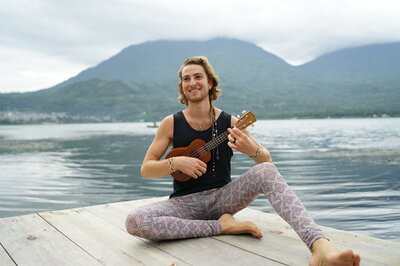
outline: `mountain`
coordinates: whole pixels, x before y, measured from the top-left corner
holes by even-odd
[[[315,81],[322,90],[334,92],[339,97],[343,107],[357,109],[359,114],[363,113],[368,114],[375,113],[379,114],[386,113],[397,116],[400,110],[399,106],[400,98],[400,42],[395,43],[379,44],[347,48],[332,52],[321,56],[310,62],[300,66],[299,70],[304,74],[315,77]]]
[[[244,64],[250,67],[245,72],[256,71],[260,68],[267,70],[264,74],[268,76],[281,75],[291,71],[292,67],[284,61],[276,56],[263,50],[255,45],[247,42],[231,39],[218,38],[207,41],[158,41],[129,46],[116,55],[94,67],[86,70],[65,82],[67,84],[99,78],[110,81],[115,80],[119,80],[127,82],[144,83],[155,83],[178,80],[177,72],[184,59],[191,56],[198,55],[204,55],[208,57],[216,71],[223,79],[227,80],[240,74],[243,70]],[[243,77],[247,81],[255,76],[247,75]]]
[[[379,44],[348,48],[332,52],[321,56],[310,62],[300,66],[302,70],[311,74],[316,75],[320,78],[331,80],[335,80],[339,78],[346,81],[353,82],[358,80],[362,80],[372,82],[380,81],[384,82],[389,81],[399,82],[400,68],[400,44],[398,41],[397,43]]]
[[[207,41],[158,41],[129,46],[116,55],[52,88],[35,92],[24,93],[0,94],[0,111],[9,110],[17,110],[27,112],[64,112],[70,115],[101,116],[110,116],[117,120],[132,121],[141,119],[154,120],[183,108],[176,100],[177,96],[176,85],[178,81],[177,72],[184,59],[194,55],[203,55],[208,57],[220,78],[220,87],[223,91],[223,95],[216,104],[230,113],[238,113],[243,109],[252,110],[260,118],[367,116],[387,114],[392,115],[400,115],[398,104],[400,102],[399,53],[400,43],[376,45],[345,49],[324,55],[309,63],[296,67],[288,64],[283,60],[251,43],[233,39],[217,38]]]

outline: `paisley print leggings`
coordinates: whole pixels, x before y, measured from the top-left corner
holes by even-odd
[[[164,201],[154,203],[135,209],[126,218],[126,229],[130,234],[148,239],[159,240],[212,236],[221,234],[221,224],[218,220],[223,213],[234,214],[246,207],[262,193],[267,197],[270,203],[276,211],[285,221],[289,223],[306,245],[310,248],[313,242],[317,239],[325,236],[310,216],[299,199],[280,174],[273,163],[262,163],[253,167],[235,180],[221,188],[213,189],[201,192],[168,199]]]

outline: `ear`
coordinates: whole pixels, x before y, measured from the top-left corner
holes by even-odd
[[[208,84],[209,82],[209,88],[210,86],[209,90],[211,90],[213,86],[213,82],[214,81],[210,80],[209,80]]]

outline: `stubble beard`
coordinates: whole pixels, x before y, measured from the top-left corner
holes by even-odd
[[[199,95],[195,95],[194,97],[190,95],[190,94],[189,92],[187,96],[185,93],[185,96],[188,102],[197,103],[201,102],[207,99],[208,99],[209,96],[208,93],[203,94]]]

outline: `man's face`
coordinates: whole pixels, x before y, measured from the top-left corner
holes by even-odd
[[[209,91],[212,87],[212,82],[207,80],[208,78],[203,67],[204,66],[192,64],[184,67],[182,71],[182,86],[183,92],[189,102],[199,102],[205,100],[203,99],[208,99],[209,95]]]

